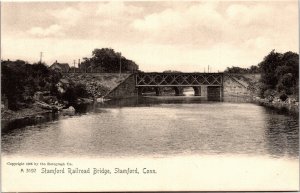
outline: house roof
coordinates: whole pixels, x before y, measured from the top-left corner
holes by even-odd
[[[53,69],[58,68],[64,71],[68,71],[70,67],[69,68],[69,64],[65,63],[58,63],[56,62],[54,63],[49,67]]]

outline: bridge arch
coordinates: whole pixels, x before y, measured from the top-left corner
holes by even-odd
[[[174,91],[174,95],[177,96],[183,96],[183,88],[181,87],[174,87],[167,86],[163,87],[155,87],[155,92],[156,96],[160,96],[164,95],[164,92],[168,92],[172,93],[169,91],[173,90]]]
[[[199,86],[186,86],[188,87],[183,87],[182,95],[187,96],[201,96],[201,87]]]

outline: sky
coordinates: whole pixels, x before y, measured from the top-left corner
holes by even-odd
[[[299,52],[298,27],[298,1],[229,1],[151,1],[67,2],[1,2],[1,59],[8,59],[12,60],[21,59],[31,63],[39,61],[41,52],[43,52],[43,60],[48,66],[56,61],[73,65],[73,61],[91,56],[92,51],[96,48],[111,48],[137,63],[140,69],[147,72],[153,71],[158,72],[166,70],[176,70],[186,72],[202,72],[210,67],[211,72],[222,71],[231,66],[247,67],[258,64],[270,52],[274,49],[278,52],[284,52],[288,51]]]

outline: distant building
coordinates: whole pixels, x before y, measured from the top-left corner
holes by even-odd
[[[69,64],[65,63],[58,63],[56,60],[56,62],[52,64],[49,68],[53,70],[57,70],[61,72],[65,72],[63,73],[69,72],[70,68]]]

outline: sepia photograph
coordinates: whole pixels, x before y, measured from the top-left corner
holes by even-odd
[[[299,191],[299,9],[297,0],[260,0],[198,0],[194,1],[1,1],[1,188],[3,192],[58,192],[85,191],[89,192],[142,191]]]

